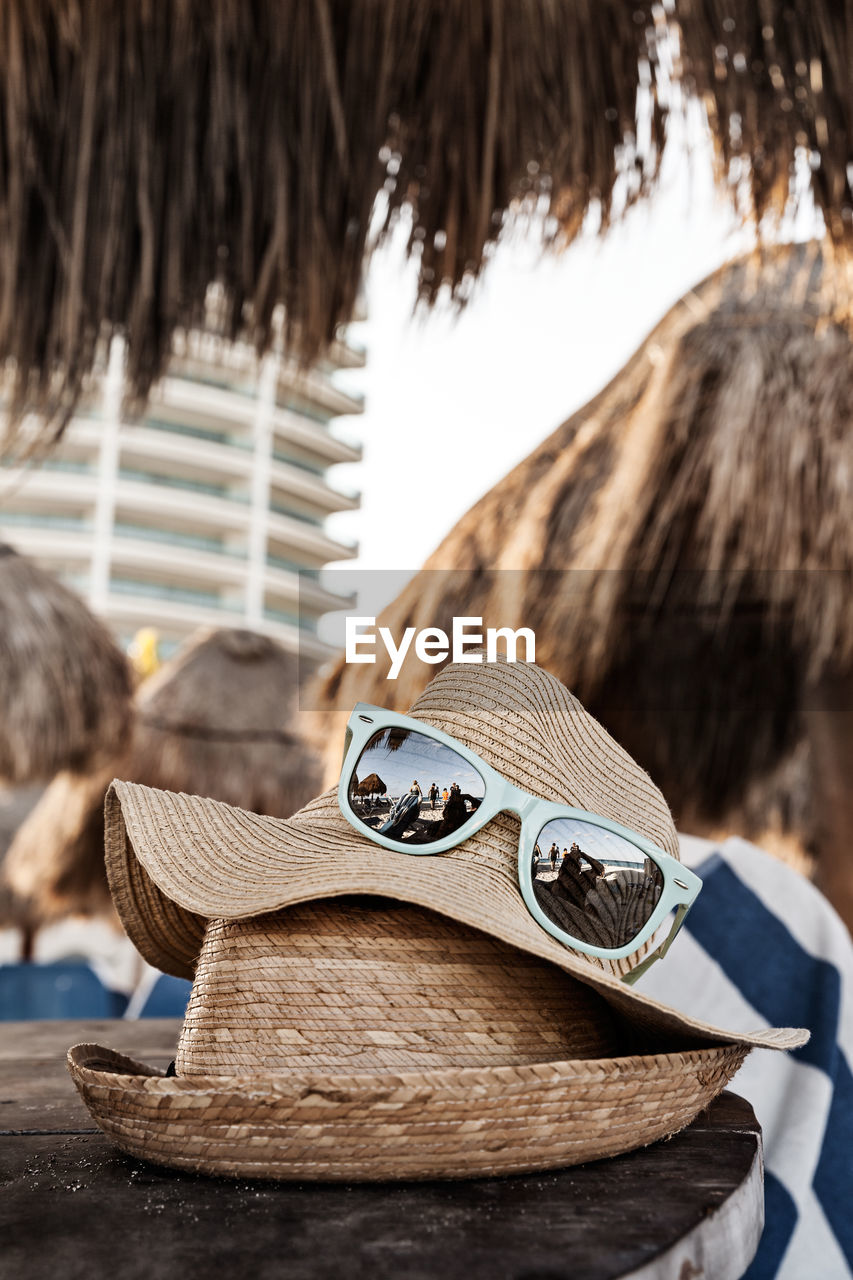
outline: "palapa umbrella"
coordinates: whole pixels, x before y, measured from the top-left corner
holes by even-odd
[[[310,753],[305,750],[295,726],[298,710],[298,658],[269,637],[238,628],[200,631],[140,689],[137,699],[137,719],[132,747],[134,768],[150,779],[148,785],[214,797],[250,810],[277,816],[288,816],[315,793],[316,769]]]
[[[133,727],[128,748],[96,773],[60,773],[19,830],[8,853],[3,878],[37,921],[43,922],[72,913],[110,912],[111,904],[105,877],[103,803],[108,784],[115,776],[166,789],[208,796],[257,812],[286,818],[318,791],[319,768],[310,748],[299,739],[294,724],[297,713],[297,659],[271,638],[241,629],[197,632],[168,663],[139,688],[135,701]]]
[[[94,617],[80,597],[29,560],[0,543],[0,783],[13,784],[47,780],[62,768],[86,769],[118,753],[129,731],[132,679],[128,663],[104,625]]]
[[[460,303],[489,256],[509,213],[548,213],[544,241],[556,246],[570,242],[594,206],[602,228],[655,180],[668,112],[681,111],[687,94],[700,94],[707,103],[721,158],[721,177],[740,193],[747,175],[758,215],[783,211],[797,147],[812,155],[811,189],[836,245],[851,242],[849,177],[853,27],[850,5],[827,0],[677,0],[673,11],[610,0],[383,0],[158,0],[7,0],[0,8],[0,97],[4,103],[4,145],[0,154],[0,219],[4,228],[0,285],[0,362],[14,358],[17,410],[35,406],[60,430],[95,359],[98,342],[119,329],[127,338],[131,390],[141,399],[165,365],[174,329],[201,323],[211,282],[224,286],[226,333],[246,332],[262,349],[272,342],[276,304],[285,307],[287,349],[306,362],[316,357],[354,310],[373,216],[384,236],[405,207],[412,213],[408,249],[418,260],[419,296],[429,304],[446,284]]]
[[[660,784],[685,830],[718,825],[749,798],[750,785],[784,765],[828,680],[840,682],[849,696],[853,641],[853,346],[847,329],[834,323],[835,274],[813,245],[769,252],[761,268],[751,260],[725,267],[676,304],[619,374],[467,513],[379,620],[397,637],[407,627],[451,629],[453,615],[483,616],[485,626],[530,627],[536,634],[536,658],[572,688]],[[381,657],[373,667],[336,665],[319,691],[319,703],[346,712],[360,699],[405,710],[435,670],[414,661],[392,682]],[[852,743],[823,716],[821,759],[835,760],[816,782],[838,790],[835,799],[815,806],[839,814]]]
[[[26,786],[7,787],[0,784],[0,863],[4,858],[16,831],[40,798],[45,788],[40,782]]]
[[[31,950],[33,933],[39,926],[71,915],[104,915],[114,918],[105,879],[103,841],[103,800],[114,770],[110,767],[88,774],[60,772],[13,836],[0,876],[0,900],[5,912],[5,923],[18,925],[25,932],[25,952]]]
[[[377,773],[371,773],[362,781],[356,787],[357,794],[364,796],[383,795],[387,793],[387,786]]]
[[[810,165],[809,186],[816,206],[822,214],[832,243],[848,250],[853,242],[853,193],[850,163],[853,140],[853,83],[849,70],[853,53],[853,6],[849,0],[684,0],[675,0],[674,11],[679,33],[684,83],[705,103],[718,155],[720,176],[736,189],[740,185],[749,189],[750,211],[758,222],[769,214],[776,221],[789,206],[797,148]]]

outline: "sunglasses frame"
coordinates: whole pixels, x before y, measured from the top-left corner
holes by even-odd
[[[338,790],[339,809],[352,827],[371,841],[394,852],[415,856],[433,856],[457,847],[502,812],[514,813],[521,821],[518,850],[518,878],[522,897],[531,915],[551,936],[571,949],[600,958],[618,960],[634,953],[653,935],[673,909],[677,913],[667,938],[624,978],[630,983],[646,971],[653,961],[665,955],[702,886],[702,880],[686,866],[640,834],[605,817],[578,808],[537,797],[516,786],[465,745],[428,723],[367,703],[358,703],[350,716]],[[558,818],[574,818],[595,825],[626,840],[655,862],[663,875],[663,887],[657,905],[645,926],[626,944],[617,948],[601,948],[575,938],[550,921],[536,901],[530,862],[537,841],[546,824]],[[474,768],[483,780],[484,794],[479,806],[455,832],[423,848],[387,838],[366,826],[349,804],[349,781],[370,738],[384,731],[398,728],[418,733],[451,749]]]

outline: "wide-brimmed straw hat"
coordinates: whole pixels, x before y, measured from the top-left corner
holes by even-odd
[[[176,1167],[230,1175],[329,1180],[467,1176],[557,1167],[629,1150],[681,1129],[725,1086],[752,1047],[795,1048],[807,1035],[791,1029],[737,1034],[693,1020],[624,985],[615,966],[572,951],[546,933],[529,914],[518,888],[518,821],[502,813],[453,851],[419,858],[379,847],[357,832],[341,815],[334,790],[320,796],[288,821],[252,814],[219,802],[115,781],[106,800],[106,860],[115,905],[131,938],[151,964],[195,981],[170,1076],[96,1045],[78,1045],[69,1052],[70,1072],[96,1122],[125,1152]],[[663,797],[648,777],[557,680],[530,663],[446,666],[412,708],[411,715],[454,736],[521,788],[628,825],[677,858],[677,834]]]

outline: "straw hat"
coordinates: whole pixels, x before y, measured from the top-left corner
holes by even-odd
[[[413,857],[377,847],[349,826],[329,791],[287,821],[251,814],[216,801],[115,781],[106,800],[106,859],[115,904],[131,938],[151,963],[195,980],[171,1077],[94,1044],[69,1051],[70,1072],[97,1124],[132,1155],[177,1167],[238,1176],[340,1180],[482,1175],[561,1166],[633,1149],[681,1129],[725,1086],[752,1046],[796,1047],[806,1035],[792,1030],[736,1034],[692,1020],[624,986],[613,967],[573,952],[547,935],[530,916],[517,888],[517,820],[501,814],[458,848],[436,857]],[[632,827],[677,857],[677,836],[665,802],[651,781],[557,680],[532,664],[448,665],[412,708],[412,715],[453,735],[529,792],[590,810]]]

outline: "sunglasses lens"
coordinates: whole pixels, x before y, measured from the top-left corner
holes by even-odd
[[[652,916],[663,889],[663,875],[659,866],[638,847],[622,837],[594,824],[571,818],[559,818],[547,823],[540,833],[534,851],[532,869],[533,887],[537,903],[551,922],[570,937],[590,945],[614,949],[624,946],[637,936]]]
[[[478,771],[453,749],[423,734],[401,728],[390,728],[374,734],[361,754],[348,784],[348,796],[351,813],[368,828],[392,840],[409,845],[429,846],[461,829],[479,807],[485,792],[484,782]]]

